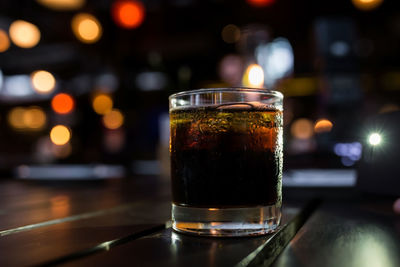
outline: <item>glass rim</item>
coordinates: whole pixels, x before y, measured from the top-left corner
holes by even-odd
[[[198,89],[183,91],[176,93],[173,94],[169,96],[169,101],[173,98],[175,98],[183,96],[193,95],[195,94],[225,92],[236,92],[240,93],[241,92],[245,93],[248,92],[259,93],[263,94],[270,95],[283,99],[284,97],[282,93],[278,91],[265,88],[240,87],[223,87],[219,88],[206,88]]]

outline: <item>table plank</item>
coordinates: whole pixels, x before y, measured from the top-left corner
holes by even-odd
[[[34,265],[49,261],[85,250],[90,249],[102,243],[142,232],[149,229],[155,228],[159,230],[165,227],[165,223],[170,217],[170,204],[166,202],[159,203],[146,201],[133,204],[123,207],[114,212],[110,210],[102,215],[84,219],[62,222],[55,224],[32,229],[26,231],[13,233],[0,237],[0,248],[1,254],[6,256],[0,257],[0,266],[17,266]]]
[[[274,267],[286,266],[303,266],[312,267],[323,266],[327,267],[334,266],[352,266],[356,267],[361,266],[375,266],[390,267],[400,266],[400,217],[394,214],[389,210],[393,202],[376,200],[368,203],[364,202],[328,202],[320,207],[300,230],[296,236],[284,250],[273,265]]]
[[[41,223],[45,221],[54,220],[89,212],[94,212],[113,208],[131,202],[155,198],[161,200],[169,201],[170,197],[170,191],[169,186],[159,182],[158,177],[138,177],[135,179],[123,179],[86,183],[37,183],[18,181],[4,181],[0,182],[0,232],[6,230],[28,225]]]
[[[165,229],[165,222],[170,219],[170,193],[169,186],[152,177],[144,178],[114,180],[110,183],[92,184],[65,184],[17,183],[13,181],[2,181],[0,184],[6,186],[0,187],[1,197],[0,208],[3,212],[0,216],[0,266],[19,266],[34,265],[60,258],[92,248],[102,243],[125,237],[139,236],[150,229]],[[23,193],[10,194],[3,191],[7,189],[13,188],[13,192],[25,192]]]
[[[169,228],[165,230],[155,234],[141,238],[101,253],[96,254],[73,261],[67,262],[62,265],[69,266],[108,266],[112,265],[125,266],[130,266],[134,265],[143,266],[232,266],[236,264],[266,242],[270,240],[272,235],[257,237],[221,238],[199,237],[176,233]],[[290,221],[299,213],[300,209],[287,207],[284,211],[283,223]]]

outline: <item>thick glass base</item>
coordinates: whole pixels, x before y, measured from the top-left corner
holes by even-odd
[[[268,206],[245,207],[237,208],[202,208],[182,206],[172,204],[172,226],[175,231],[197,235],[229,237],[238,236],[250,236],[267,234],[275,231],[280,224],[281,214],[281,205],[279,204]]]

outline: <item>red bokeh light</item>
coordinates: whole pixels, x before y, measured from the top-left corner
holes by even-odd
[[[140,26],[144,20],[145,16],[145,7],[141,2],[133,0],[119,0],[114,3],[112,7],[112,14],[113,18],[117,25],[124,28],[131,29],[136,28]]]
[[[51,102],[52,109],[57,113],[62,114],[67,114],[71,112],[74,108],[74,100],[70,95],[63,93],[61,93],[54,96]]]
[[[248,4],[249,4],[256,7],[263,7],[268,6],[274,3],[276,1],[274,0],[246,0]]]

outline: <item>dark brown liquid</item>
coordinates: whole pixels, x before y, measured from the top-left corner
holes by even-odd
[[[235,105],[230,107],[187,109],[177,110],[170,112],[171,128],[171,140],[170,147],[173,202],[178,205],[183,205],[201,207],[230,207],[271,205],[281,201],[282,153],[282,111],[254,108],[250,106]]]

